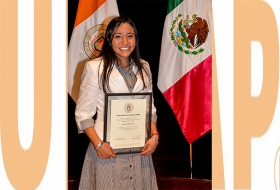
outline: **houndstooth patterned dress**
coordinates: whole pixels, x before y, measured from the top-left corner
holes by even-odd
[[[80,183],[79,190],[158,190],[154,168],[151,156],[142,156],[138,153],[132,154],[127,154],[117,155],[117,159],[100,159],[97,154],[93,147],[92,143],[90,143],[87,150],[82,171]]]
[[[151,154],[150,156],[143,156],[138,153],[117,155],[116,159],[100,159],[97,154],[91,142],[89,145],[85,157],[80,180],[79,190],[157,190],[158,188]],[[80,91],[79,98],[77,102],[75,114],[78,127],[78,132],[81,133],[85,129],[93,125],[99,137],[103,137],[103,120],[104,98],[104,92],[98,88],[98,81],[103,64],[101,59],[97,59],[88,62],[85,66],[82,77],[82,81]],[[116,66],[112,69],[110,80],[110,87],[113,92],[143,92],[143,86],[143,85],[138,75],[136,75],[137,67],[133,62],[128,72]],[[149,86],[145,91],[152,92],[152,84],[151,77],[146,77]],[[152,121],[156,121],[156,110],[153,104],[152,107]],[[92,117],[97,111],[97,117],[96,121],[92,121]],[[148,63],[142,60],[147,67]]]

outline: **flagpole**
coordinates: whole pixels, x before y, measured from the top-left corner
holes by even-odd
[[[190,143],[190,166],[191,178],[192,180],[192,143]]]

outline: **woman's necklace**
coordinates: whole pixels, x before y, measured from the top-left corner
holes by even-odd
[[[122,66],[120,66],[124,69],[128,68],[130,65],[129,63],[128,65],[124,67]]]
[[[125,66],[120,65],[120,67],[128,71],[130,67],[130,64],[129,64]]]
[[[129,63],[125,66],[122,65],[121,60],[118,65],[120,67],[126,70],[128,70],[130,69],[129,68],[131,64],[128,62]],[[128,68],[128,69],[127,69],[127,68]]]

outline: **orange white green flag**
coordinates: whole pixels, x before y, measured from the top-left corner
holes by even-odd
[[[212,32],[212,4],[211,0],[169,0],[167,14],[165,20],[162,38],[161,50],[157,85],[174,113],[182,131],[188,142],[191,143],[212,129],[212,52],[211,48],[212,42],[211,36]]]
[[[74,101],[76,102],[78,95],[80,85],[81,81],[80,81],[82,72],[84,65],[88,60],[96,58],[99,54],[104,41],[105,33],[106,28],[108,24],[114,17],[119,16],[118,6],[116,0],[79,0],[74,27],[71,37],[68,49],[68,92]]]

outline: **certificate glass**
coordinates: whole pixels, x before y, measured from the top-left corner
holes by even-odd
[[[117,154],[137,153],[141,152],[142,148],[146,142],[148,140],[151,128],[151,123],[152,93],[148,92],[149,93],[106,93],[105,96],[104,129],[104,134],[103,141],[108,143],[115,150]]]

